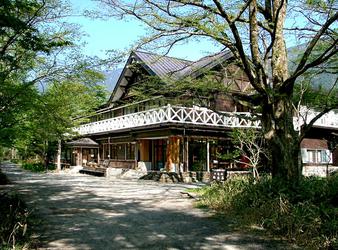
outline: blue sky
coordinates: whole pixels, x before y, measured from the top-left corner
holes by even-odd
[[[136,42],[138,38],[146,33],[145,29],[140,22],[133,20],[117,20],[111,19],[107,20],[95,19],[91,19],[87,17],[79,16],[75,16],[68,19],[70,22],[78,24],[82,26],[81,31],[87,34],[81,40],[86,43],[83,52],[88,55],[93,56],[105,57],[107,50],[127,50]],[[202,41],[204,42],[194,42],[176,47],[169,55],[176,57],[192,60],[196,60],[206,55],[214,52],[218,52],[221,48],[218,48],[210,42]],[[75,14],[80,13],[85,9],[92,9],[96,8],[95,3],[89,0],[70,0],[73,9]]]

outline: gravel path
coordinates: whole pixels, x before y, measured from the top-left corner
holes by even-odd
[[[1,166],[2,170],[14,184],[0,187],[1,189],[11,188],[21,194],[30,208],[34,207],[36,212],[42,220],[38,230],[42,246],[41,249],[172,249],[293,249],[289,246],[278,241],[231,231],[224,222],[222,224],[205,211],[195,208],[191,200],[182,196],[180,192],[191,186],[186,184],[161,184],[149,181],[109,179],[78,174],[60,173],[35,174],[18,168],[13,164],[6,163]]]

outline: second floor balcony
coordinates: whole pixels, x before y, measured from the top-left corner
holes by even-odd
[[[102,134],[102,133],[118,131],[124,129],[137,128],[159,124],[188,124],[208,127],[239,128],[260,128],[261,123],[260,120],[249,112],[215,112],[206,108],[196,107],[190,107],[176,106],[168,104],[168,105],[151,109],[102,120],[81,125],[74,130],[81,135]],[[323,116],[314,123],[314,127],[319,127],[331,129],[338,129],[338,114],[332,111]],[[308,123],[319,113],[317,112],[307,110],[307,113],[301,112],[299,117],[294,117],[293,123],[296,130],[299,130],[304,123]]]
[[[318,120],[317,119],[313,125],[315,127],[331,129],[338,129],[338,115],[335,111],[331,111],[321,116]],[[309,109],[303,106],[300,110],[298,117],[294,117],[293,122],[295,128],[298,132],[302,125],[310,123],[312,119],[313,119],[320,113],[310,109]]]
[[[260,121],[256,119],[250,112],[215,112],[205,108],[195,107],[187,107],[167,105],[162,107],[154,108],[149,110],[133,113],[112,118],[80,125],[75,131],[82,135],[98,134],[106,132],[111,132],[130,128],[134,128],[152,125],[169,123],[176,124],[187,124],[212,127],[237,128],[260,128]]]

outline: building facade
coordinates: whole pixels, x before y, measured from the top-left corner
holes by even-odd
[[[260,121],[251,115],[248,109],[234,102],[232,96],[237,93],[251,93],[252,89],[246,77],[233,62],[231,52],[225,51],[193,62],[165,56],[161,56],[146,52],[136,51],[131,53],[106,106],[96,112],[94,116],[90,117],[90,122],[81,125],[76,130],[80,136],[87,139],[94,146],[86,145],[76,146],[76,142],[69,143],[72,149],[68,155],[72,164],[80,165],[97,164],[104,162],[106,166],[122,168],[136,168],[140,162],[149,170],[163,170],[179,172],[194,171],[209,171],[214,168],[246,168],[245,164],[236,164],[235,160],[224,157],[234,151],[230,135],[234,128],[243,129],[260,129]],[[324,138],[309,138],[302,143],[303,162],[307,164],[314,163],[328,163],[334,165],[338,165],[336,153],[332,154],[328,149],[325,136],[338,129],[338,116],[334,111],[328,119],[326,115],[313,126],[326,130]],[[201,95],[187,91],[179,96],[161,89],[169,86],[161,83],[186,81],[186,79],[204,79],[210,71],[217,72],[213,76],[219,84],[226,88],[226,94],[213,93],[211,97],[205,98]],[[143,100],[135,96],[136,91],[140,91],[139,86],[154,79],[158,88],[158,93],[149,85],[150,96],[145,95]],[[295,127],[302,125],[295,119]],[[311,144],[308,140],[320,142]],[[144,87],[141,91],[148,92]],[[204,101],[206,105],[200,105]]]

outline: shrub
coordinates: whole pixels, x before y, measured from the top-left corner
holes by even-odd
[[[16,245],[23,245],[28,240],[26,236],[27,225],[28,211],[24,203],[15,195],[11,195],[4,193],[6,194],[0,194],[0,248],[3,249],[7,248],[11,248],[15,249]]]
[[[22,164],[22,168],[33,172],[42,172],[46,171],[46,170],[45,166],[41,163],[27,163],[27,162]],[[48,165],[48,170],[55,170],[55,165],[51,164]]]
[[[21,163],[21,160],[19,159],[11,159],[10,161],[13,163],[17,164]]]
[[[297,187],[287,187],[283,182],[266,177],[261,178],[259,182],[255,183],[251,177],[242,177],[229,180],[222,184],[213,184],[202,189],[201,205],[205,205],[221,213],[236,218],[242,225],[257,225],[262,227],[273,234],[282,236],[300,245],[304,245],[310,249],[336,249],[338,246],[338,175],[326,179],[318,178],[303,178]]]

